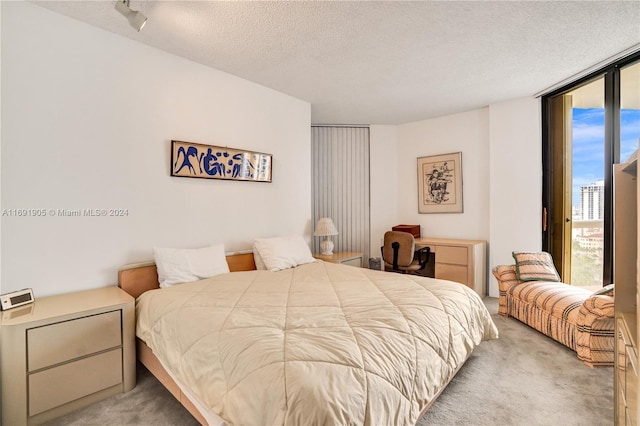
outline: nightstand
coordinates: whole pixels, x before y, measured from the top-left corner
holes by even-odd
[[[333,254],[329,256],[324,255],[320,254],[314,254],[313,257],[317,259],[332,263],[338,263],[351,266],[362,267],[362,253],[354,252],[333,252]]]
[[[133,389],[136,383],[135,370],[135,299],[119,288],[115,286],[40,298],[35,303],[0,313],[0,354],[2,381],[2,423],[7,425],[38,424],[91,404],[107,397]]]

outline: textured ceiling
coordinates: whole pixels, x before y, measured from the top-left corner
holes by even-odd
[[[149,19],[143,31],[138,34],[114,8],[115,1],[54,1],[34,2],[44,7],[104,29],[260,84],[309,102],[312,106],[312,122],[329,124],[399,124],[483,107],[495,102],[532,95],[619,52],[640,44],[640,1],[559,1],[496,2],[492,1],[455,2],[451,1],[430,2],[383,1],[375,2],[309,1],[287,2],[199,1],[132,1],[131,7],[144,13]]]

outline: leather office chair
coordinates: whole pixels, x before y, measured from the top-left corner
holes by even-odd
[[[428,262],[430,251],[430,247],[425,247],[415,252],[415,240],[413,235],[405,232],[391,231],[387,231],[384,236],[384,244],[382,248],[382,256],[386,271],[390,271],[406,273],[414,273],[419,270],[424,268]]]

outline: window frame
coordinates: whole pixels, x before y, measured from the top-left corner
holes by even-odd
[[[605,192],[604,203],[603,278],[603,286],[614,282],[613,269],[613,233],[614,229],[613,216],[613,164],[620,163],[620,138],[621,134],[620,111],[620,73],[621,69],[640,61],[640,52],[636,52],[625,57],[615,61],[589,74],[550,92],[542,95],[541,107],[542,127],[542,201],[544,222],[542,236],[542,249],[550,252],[552,248],[552,236],[551,227],[547,225],[548,218],[552,217],[553,207],[551,172],[553,168],[552,159],[552,129],[550,125],[552,112],[552,101],[556,97],[567,93],[594,80],[604,77],[605,131],[604,139],[605,149],[604,156],[605,160],[604,171]]]

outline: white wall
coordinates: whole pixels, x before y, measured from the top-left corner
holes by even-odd
[[[287,233],[303,233],[309,238],[311,228],[310,163],[310,104],[277,92],[95,28],[26,2],[2,2],[2,209],[128,209],[127,217],[2,217],[2,293],[30,286],[38,296],[116,284],[118,266],[151,258],[153,246],[195,247],[224,241],[228,251],[251,248],[252,238]],[[169,177],[170,139],[182,140],[266,152],[274,155],[273,183],[234,182]]]
[[[492,105],[487,108],[396,126],[371,126],[372,250],[377,246],[382,235],[394,225],[402,223],[421,225],[422,236],[470,239],[487,240],[487,267],[488,295],[498,297],[497,283],[490,269],[499,264],[512,263],[511,251],[538,251],[541,247],[541,120],[539,99],[524,98]],[[460,214],[418,214],[417,195],[417,157],[446,153],[462,151],[464,212]],[[396,203],[390,202],[395,192],[397,199]],[[392,146],[397,146],[397,152],[393,152]]]
[[[490,219],[490,247],[489,264],[491,268],[499,264],[513,264],[512,251],[540,251],[542,242],[542,184],[541,107],[539,99],[525,98],[491,105],[489,109],[490,121],[490,200],[491,204]],[[497,280],[490,273],[489,294],[494,297],[498,296]]]
[[[398,176],[397,163],[398,159],[397,126],[387,125],[370,126],[370,229],[371,257],[381,257],[380,249],[384,233],[397,223],[398,211],[395,195],[398,189]]]
[[[1,156],[2,146],[2,121],[0,118],[0,188],[2,188],[2,160]],[[0,98],[1,100],[2,88],[2,58],[1,54],[2,38],[2,32],[0,27]],[[2,243],[1,239],[2,231],[2,222],[0,219],[0,278],[2,275],[2,261],[1,263],[2,255]],[[2,7],[0,7],[0,24],[2,21]],[[0,117],[2,117],[2,102],[0,102]],[[0,279],[0,294],[3,293],[2,289],[1,278]],[[1,196],[0,197],[0,213],[2,209],[2,205]]]
[[[489,240],[489,131],[488,108],[476,110],[438,118],[405,124],[398,126],[398,184],[397,197],[398,213],[397,222],[405,224],[420,224],[422,236]],[[462,151],[463,213],[439,214],[418,214],[417,158],[426,156],[450,153]]]

